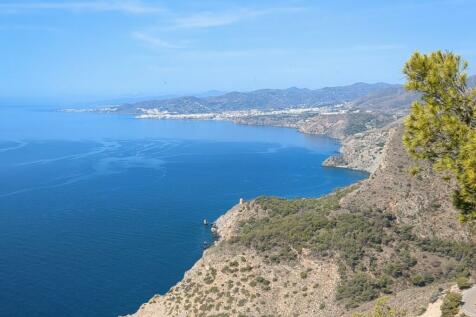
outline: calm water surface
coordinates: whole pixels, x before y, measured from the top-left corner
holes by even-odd
[[[2,107],[0,114],[0,316],[115,316],[132,312],[156,293],[163,293],[182,278],[183,274],[201,256],[203,243],[211,239],[209,229],[201,224],[204,218],[212,221],[225,212],[241,198],[250,199],[260,195],[276,195],[288,197],[309,197],[318,196],[366,177],[366,173],[321,167],[321,161],[338,150],[338,144],[332,139],[302,135],[291,129],[264,127],[238,126],[228,122],[139,120],[126,116],[52,112],[47,109]]]

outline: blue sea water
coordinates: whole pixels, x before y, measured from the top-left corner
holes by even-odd
[[[338,150],[338,144],[332,139],[301,134],[291,129],[234,125],[230,122],[138,120],[125,115],[55,112],[50,109],[0,107],[0,316],[114,316],[134,312],[139,305],[157,293],[163,293],[176,283],[201,255],[204,241],[211,241],[210,229],[202,224],[203,219],[214,220],[238,202],[239,198],[251,199],[260,195],[275,195],[287,197],[315,197],[362,179],[368,175],[355,171],[321,167],[321,161]]]

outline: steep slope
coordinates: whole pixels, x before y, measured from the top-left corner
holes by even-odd
[[[356,112],[350,112],[352,113],[323,115],[313,117],[303,122],[299,126],[299,131],[310,134],[320,134],[339,139],[343,139],[350,136],[373,129],[380,128],[396,120],[396,116],[380,113]]]
[[[389,140],[385,146],[379,166],[369,179],[359,184],[320,199],[301,199],[291,200],[269,197],[264,197],[236,206],[216,221],[220,239],[216,245],[205,251],[203,257],[185,274],[184,279],[164,295],[157,295],[141,307],[134,317],[163,316],[351,316],[352,312],[368,309],[369,302],[384,294],[391,296],[390,304],[406,307],[409,316],[417,316],[422,307],[426,306],[438,287],[447,288],[453,277],[474,272],[476,265],[476,248],[471,228],[462,225],[456,220],[457,212],[449,202],[452,185],[423,165],[418,176],[412,177],[407,170],[414,165],[401,145],[402,126],[397,125],[388,129]]]
[[[343,207],[351,209],[376,209],[389,212],[396,215],[401,223],[409,224],[415,226],[415,231],[422,237],[434,237],[446,239],[475,242],[476,235],[470,233],[469,228],[458,222],[458,212],[452,205],[451,193],[454,188],[454,184],[448,176],[434,172],[426,162],[416,162],[410,159],[403,146],[402,141],[403,128],[401,124],[391,128],[391,135],[387,144],[378,169],[370,176],[369,180],[365,181],[360,188],[343,199]],[[419,172],[412,177],[411,172],[416,171],[415,166]]]
[[[255,219],[261,219],[267,216],[267,212],[254,202],[250,202],[236,206],[217,220],[216,224],[220,240],[216,245],[205,251],[202,257],[185,275],[182,281],[175,286],[164,296],[157,295],[141,306],[133,316],[140,317],[175,316],[185,317],[194,316],[335,316],[342,314],[343,309],[335,305],[321,306],[331,298],[334,298],[338,279],[338,269],[335,263],[327,261],[316,261],[303,254],[291,265],[278,265],[271,263],[256,250],[239,245],[235,241],[243,223]]]
[[[298,129],[301,133],[323,135],[341,140],[353,135],[370,130],[383,127],[389,123],[395,121],[397,117],[394,115],[389,115],[381,113],[355,112],[349,112],[351,113],[310,115],[266,115],[243,117],[232,120],[238,124],[275,126],[293,128]]]
[[[331,156],[323,162],[323,166],[347,168],[366,171],[372,173],[377,169],[380,163],[382,155],[384,151],[384,146],[389,138],[390,133],[395,126],[402,123],[398,120],[397,122],[393,122],[382,128],[370,129],[364,132],[357,133],[353,135],[347,136],[341,142],[340,154]]]

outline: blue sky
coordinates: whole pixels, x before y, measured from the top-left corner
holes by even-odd
[[[103,99],[134,95],[146,96],[200,92],[210,90],[250,90],[262,88],[284,88],[292,86],[313,88],[348,84],[359,81],[372,82],[402,82],[401,68],[404,62],[414,50],[425,52],[437,49],[455,50],[472,64],[476,66],[476,48],[474,20],[476,1],[466,0],[362,1],[267,1],[208,1],[149,1],[145,0],[113,1],[0,0],[0,102],[58,102]]]

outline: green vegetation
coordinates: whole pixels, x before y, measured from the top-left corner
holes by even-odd
[[[445,297],[441,306],[441,313],[442,311],[441,317],[452,317],[457,315],[455,314],[458,314],[461,303],[462,298],[461,294],[453,292],[449,292]]]
[[[379,128],[384,126],[393,120],[392,116],[386,115],[376,115],[372,113],[361,112],[359,113],[354,113],[350,116],[348,116],[348,121],[346,126],[344,130],[345,135],[354,135],[358,133],[366,131],[370,128]]]
[[[302,211],[323,212],[327,212],[339,208],[339,200],[355,188],[356,187],[350,187],[350,188],[338,190],[333,194],[317,199],[299,199],[291,200],[275,197],[260,197],[256,199],[256,202],[265,210],[269,212],[271,217],[278,216],[285,216],[298,213]]]
[[[405,131],[403,142],[412,157],[430,161],[435,168],[450,171],[456,178],[459,187],[454,194],[453,204],[461,211],[460,221],[476,220],[476,154],[476,101],[476,89],[469,89],[467,85],[467,62],[462,61],[460,57],[450,52],[437,51],[427,55],[418,53],[414,53],[404,67],[404,72],[407,77],[406,89],[422,93],[421,101],[417,101],[412,104],[411,112],[405,123]]]
[[[267,205],[272,205],[271,217],[263,220],[250,222],[244,225],[240,239],[242,243],[261,251],[273,251],[272,261],[276,262],[293,259],[296,255],[292,250],[299,252],[304,248],[309,249],[318,255],[327,256],[339,251],[348,266],[356,267],[365,252],[366,247],[378,248],[386,236],[383,228],[391,222],[388,216],[377,213],[370,217],[370,213],[357,213],[353,214],[345,213],[329,217],[328,214],[330,210],[335,209],[339,199],[339,195],[333,195],[320,199],[307,200],[291,200],[286,205],[286,200],[275,198],[270,198],[258,200]]]
[[[437,281],[453,280],[459,276],[467,276],[476,266],[476,248],[472,244],[434,239],[420,239],[412,233],[412,226],[397,224],[394,216],[377,210],[359,211],[348,212],[340,209],[339,202],[342,197],[354,189],[350,188],[318,199],[296,199],[290,200],[271,197],[261,197],[255,201],[267,213],[268,217],[251,220],[242,224],[240,233],[235,242],[258,250],[266,260],[272,263],[293,262],[304,249],[314,257],[336,261],[341,279],[337,289],[337,299],[349,308],[410,286],[425,286]],[[260,285],[262,289],[267,289],[267,283],[258,278],[251,282],[255,286]],[[299,276],[303,279],[309,278],[308,272],[301,272]]]
[[[382,298],[378,300],[377,300],[376,304],[374,308],[371,312],[364,314],[359,313],[355,314],[354,313],[354,317],[401,317],[406,316],[406,312],[398,310],[386,304],[387,300],[386,298]]]
[[[341,300],[346,299],[347,301],[346,307],[351,308],[357,307],[361,303],[370,301],[379,297],[381,291],[388,293],[390,292],[388,288],[390,281],[385,277],[378,279],[373,278],[369,275],[364,273],[357,273],[354,277],[344,280],[337,289],[337,294],[336,299]]]
[[[465,276],[459,276],[456,280],[457,285],[460,290],[469,289],[472,285],[472,284],[469,279]]]
[[[476,248],[475,244],[452,241],[446,241],[438,239],[423,239],[416,242],[423,251],[427,251],[436,254],[453,258],[459,261],[461,266],[460,271],[467,269],[476,268]]]

